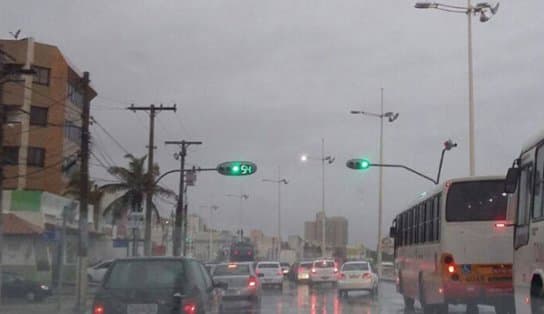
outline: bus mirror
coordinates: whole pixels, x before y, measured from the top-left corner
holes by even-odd
[[[515,192],[520,173],[520,168],[518,167],[511,167],[513,168],[509,168],[506,176],[505,183],[505,187],[504,192],[510,194]]]
[[[394,227],[390,227],[389,236],[389,237],[394,238],[395,238],[396,232],[396,228]]]

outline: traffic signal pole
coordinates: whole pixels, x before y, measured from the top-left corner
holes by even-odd
[[[181,141],[166,141],[165,145],[176,145],[180,146],[180,152],[174,155],[174,156],[180,160],[180,174],[178,196],[175,215],[175,222],[173,230],[173,256],[181,256],[182,232],[186,235],[186,230],[182,230],[182,225],[187,222],[187,210],[184,203],[185,183],[185,158],[187,154],[187,147],[191,145],[201,145],[202,141],[187,141],[183,140]],[[183,254],[185,257],[186,251],[186,245],[183,245]],[[187,227],[183,228],[187,230]]]

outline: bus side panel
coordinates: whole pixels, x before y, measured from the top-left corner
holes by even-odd
[[[418,300],[419,298],[421,289],[423,288],[427,299],[427,303],[438,303],[442,302],[442,296],[437,293],[441,283],[441,278],[436,266],[436,256],[440,255],[440,244],[428,244],[430,245],[410,246],[399,248],[398,257],[396,261],[399,278],[397,289],[402,295]],[[420,288],[420,278],[424,286]]]

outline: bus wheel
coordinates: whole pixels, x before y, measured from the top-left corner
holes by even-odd
[[[423,281],[420,274],[419,283],[419,301],[422,308],[424,314],[434,314],[435,312],[435,306],[431,305],[432,304],[427,304],[425,296],[425,291]]]
[[[542,280],[541,281],[540,277],[536,277],[532,279],[531,288],[531,310],[532,314],[544,314],[544,292]]]
[[[477,314],[479,313],[479,309],[477,304],[467,304],[466,307],[466,313],[469,314]]]

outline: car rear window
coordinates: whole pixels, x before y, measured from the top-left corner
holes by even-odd
[[[333,261],[318,261],[314,263],[314,267],[317,268],[333,268],[335,266]]]
[[[220,265],[216,267],[213,273],[213,276],[229,276],[244,275],[248,275],[250,274],[250,270],[249,265],[235,264],[232,264],[228,265]]]
[[[274,268],[278,268],[281,266],[277,263],[261,263],[257,265],[257,267],[262,269],[269,268],[276,269]]]
[[[348,264],[345,264],[342,269],[344,271],[367,271],[369,270],[369,266],[368,263],[352,263]]]
[[[185,277],[185,269],[183,261],[169,260],[134,260],[130,261],[118,261],[113,264],[110,274],[105,281],[104,286],[111,289],[142,288],[150,289],[157,288],[170,288],[181,287]]]

